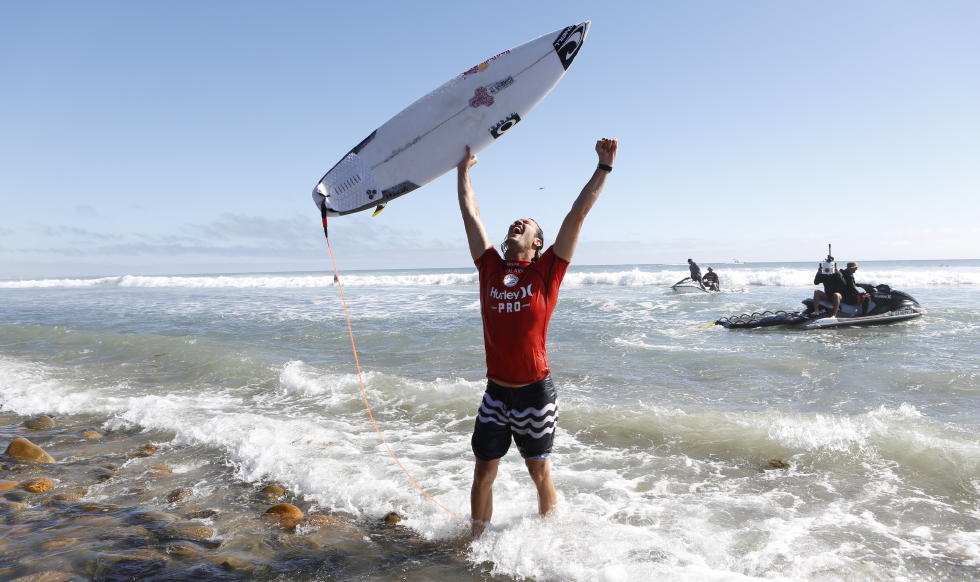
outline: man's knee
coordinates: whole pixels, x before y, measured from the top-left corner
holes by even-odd
[[[474,471],[473,487],[490,487],[493,483],[497,474],[499,460],[488,461],[477,459]]]
[[[529,459],[525,461],[530,476],[536,485],[544,485],[550,478],[550,466],[548,460],[531,460]]]

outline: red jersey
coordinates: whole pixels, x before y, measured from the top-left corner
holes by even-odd
[[[554,255],[552,246],[535,262],[510,262],[503,260],[495,248],[488,248],[475,262],[479,271],[481,311],[483,325],[488,378],[513,385],[525,385],[534,383],[548,376],[550,372],[546,346],[548,326],[557,302],[559,287],[570,262]]]

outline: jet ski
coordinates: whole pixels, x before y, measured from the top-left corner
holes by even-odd
[[[708,294],[713,292],[693,281],[689,280],[681,281],[671,286],[672,290],[678,293],[689,294]]]
[[[765,311],[725,317],[713,322],[729,329],[741,329],[782,325],[798,329],[820,329],[890,323],[912,319],[922,316],[926,312],[912,296],[904,292],[892,289],[887,285],[867,286],[867,298],[857,304],[842,303],[837,317],[828,317],[832,310],[832,303],[825,299],[821,300],[816,316],[810,315],[813,311],[813,299],[809,298],[802,301],[805,307],[803,311],[794,312],[780,311]]]

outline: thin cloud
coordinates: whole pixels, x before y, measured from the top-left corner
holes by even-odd
[[[73,226],[62,226],[43,226],[42,231],[45,236],[49,237],[66,239],[76,243],[95,242],[100,242],[124,239],[123,235],[89,230]]]
[[[74,210],[75,214],[82,217],[91,218],[95,218],[99,216],[99,214],[92,205],[85,204],[75,206]]]

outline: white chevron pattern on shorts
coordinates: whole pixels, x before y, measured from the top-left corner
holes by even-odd
[[[486,423],[492,423],[502,426],[511,426],[514,433],[529,435],[533,438],[541,438],[544,434],[554,433],[554,427],[557,417],[557,403],[549,403],[541,409],[530,407],[523,410],[509,409],[501,402],[493,399],[489,394],[485,394],[476,420]]]

